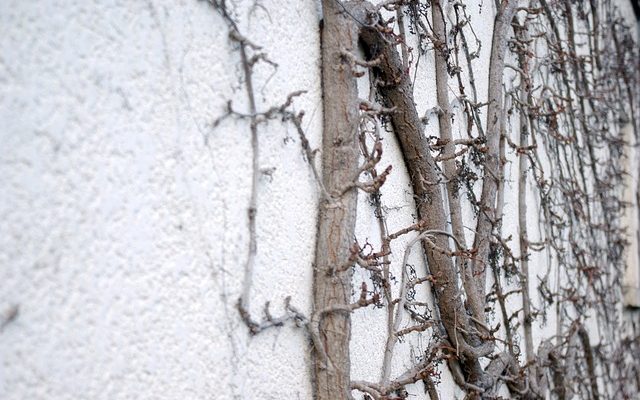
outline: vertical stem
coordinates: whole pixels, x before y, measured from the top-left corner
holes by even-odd
[[[408,71],[409,65],[408,53],[407,49],[406,40],[406,35],[404,23],[404,8],[402,5],[398,5],[396,12],[396,16],[399,30],[399,34],[402,41],[400,45],[401,47],[402,61],[405,72]]]
[[[347,11],[344,4],[335,0],[323,0],[322,5],[324,19],[322,33],[322,78],[324,99],[322,168],[323,183],[331,198],[322,200],[319,206],[319,216],[314,275],[314,312],[348,304],[351,296],[351,269],[341,272],[336,271],[349,260],[355,229],[357,191],[353,189],[345,191],[357,177],[359,157],[358,127],[359,121],[357,85],[356,79],[342,51],[357,52],[358,31],[351,17],[356,10]],[[315,377],[315,400],[350,399],[350,361],[349,356],[350,314],[342,312],[331,312],[319,318],[314,367]],[[358,17],[364,20],[364,14]]]
[[[484,304],[484,296],[486,284],[486,269],[494,224],[496,219],[495,206],[497,189],[502,169],[499,155],[500,127],[500,115],[503,111],[502,106],[503,100],[502,81],[508,37],[507,32],[515,12],[518,0],[503,0],[496,15],[493,31],[491,55],[488,82],[488,103],[486,138],[487,152],[485,156],[483,183],[474,243],[476,254],[473,264],[473,271],[477,278],[477,290],[481,297],[480,301]]]
[[[437,98],[440,111],[438,115],[440,137],[445,144],[444,149],[444,175],[448,181],[446,185],[451,222],[452,232],[462,246],[466,248],[465,237],[463,229],[461,206],[458,191],[457,167],[453,156],[455,152],[455,146],[453,142],[451,123],[452,114],[449,106],[447,60],[447,42],[445,21],[440,0],[433,0],[432,5],[432,18],[435,53],[435,63]],[[480,301],[472,270],[468,266],[465,257],[461,255],[456,258],[456,266],[461,275],[468,302],[474,317],[478,320],[484,322],[483,301]]]
[[[243,286],[241,296],[237,303],[241,314],[246,315],[250,312],[250,289],[251,289],[257,251],[256,219],[257,215],[257,194],[260,174],[259,161],[259,144],[256,115],[257,111],[253,86],[253,82],[252,67],[248,58],[245,39],[239,37],[240,51],[241,61],[243,68],[245,87],[249,104],[251,140],[252,160],[252,174],[251,191],[248,212],[249,238],[249,248],[248,257],[245,266]],[[251,323],[249,319],[246,320]]]
[[[518,199],[518,214],[521,276],[523,315],[523,324],[526,358],[527,362],[531,363],[536,359],[533,349],[531,303],[529,289],[529,247],[527,227],[527,205],[526,196],[527,184],[526,180],[528,165],[528,154],[524,149],[528,147],[529,125],[528,109],[522,107],[519,122],[520,132],[519,145],[521,150],[518,152],[519,160]],[[519,95],[521,104],[529,105],[531,98],[531,82],[529,74],[528,48],[529,38],[525,20],[524,26],[514,28],[517,38],[523,47],[519,54],[519,65],[524,74],[520,78],[520,87]],[[535,379],[535,374],[531,374],[531,378]]]

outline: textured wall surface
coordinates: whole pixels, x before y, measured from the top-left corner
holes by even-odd
[[[236,46],[228,40],[226,25],[206,2],[193,0],[101,1],[4,1],[0,2],[0,279],[0,314],[16,308],[18,315],[0,331],[0,399],[311,399],[309,344],[304,331],[290,324],[250,338],[234,307],[241,289],[248,244],[247,218],[251,181],[251,148],[248,122],[229,118],[213,128],[230,99],[239,111],[247,108]],[[260,316],[264,302],[270,301],[273,314],[281,314],[285,297],[305,314],[310,311],[312,264],[314,257],[318,189],[293,127],[276,120],[260,126],[260,166],[266,170],[259,184],[257,225],[258,253],[251,299],[251,313]],[[233,3],[245,34],[262,47],[278,68],[262,64],[255,74],[258,109],[280,104],[293,90],[306,89],[292,107],[306,112],[303,125],[314,149],[320,146],[322,109],[319,67],[319,4],[311,0],[284,3],[273,0],[254,8],[251,1]],[[373,310],[354,315],[352,355],[353,379],[377,379],[382,361],[381,345],[386,335],[382,310]],[[413,223],[412,195],[395,138],[388,134],[383,163],[395,168],[383,190],[390,232]],[[491,38],[492,1],[469,5],[484,44],[477,65],[480,76],[485,75]],[[376,243],[376,221],[365,196],[359,198],[358,236]],[[426,78],[415,83],[421,115],[435,105],[435,82]],[[395,372],[399,372],[422,345],[419,339],[401,345]],[[505,213],[516,214],[515,164],[506,166],[510,177]],[[443,400],[459,394],[445,371],[440,389]],[[418,66],[420,75],[433,72],[433,58],[425,57]],[[505,236],[518,230],[515,218],[504,222]],[[392,261],[401,261],[404,241],[397,241]],[[549,326],[536,328],[536,340],[548,335]],[[436,133],[437,119],[433,114],[426,134]],[[422,258],[417,251],[411,262],[423,269]],[[486,80],[477,81],[478,93],[486,93]],[[354,284],[369,278],[358,272]]]
[[[0,333],[0,399],[48,399],[309,398],[310,385],[305,335],[291,326],[250,340],[235,311],[248,237],[246,229],[251,157],[247,123],[230,121],[213,130],[212,123],[240,90],[236,61],[222,21],[206,2],[198,1],[3,1],[0,5],[0,220],[0,313],[17,304],[20,315]],[[276,170],[260,183],[258,228],[259,254],[253,302],[258,313],[263,302],[270,299],[276,313],[287,295],[300,309],[308,312],[315,230],[316,189],[298,144],[283,141],[295,132],[276,122],[260,130],[262,166]],[[272,38],[262,44],[280,68],[259,71],[273,82],[259,97],[275,103],[283,100],[292,88],[305,88],[310,94],[299,101],[310,112],[305,121],[315,148],[319,140],[318,17],[314,3],[308,0],[285,8],[267,4],[270,14],[258,8],[251,18],[271,21],[257,26],[252,36]]]

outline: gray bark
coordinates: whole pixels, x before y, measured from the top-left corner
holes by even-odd
[[[322,173],[324,186],[330,197],[322,199],[320,204],[314,275],[314,313],[349,304],[351,296],[351,268],[341,271],[343,265],[348,262],[355,229],[357,192],[355,187],[345,191],[357,178],[359,154],[358,132],[359,112],[356,78],[341,51],[356,51],[358,41],[358,30],[340,2],[333,0],[322,1],[324,20],[322,32],[322,71],[324,116],[323,121]],[[350,362],[349,357],[350,313],[336,311],[323,314],[319,319],[318,336],[314,341],[315,353],[314,371],[315,375],[315,399],[320,400],[350,399]]]
[[[478,293],[484,295],[486,284],[486,271],[489,261],[489,253],[494,224],[501,216],[495,214],[496,197],[502,166],[500,159],[500,116],[503,111],[503,98],[502,81],[508,38],[507,33],[516,10],[517,0],[503,0],[496,15],[493,32],[490,69],[489,74],[487,123],[486,130],[486,145],[488,150],[485,156],[483,183],[474,243],[476,254],[473,264],[474,273],[477,277]]]

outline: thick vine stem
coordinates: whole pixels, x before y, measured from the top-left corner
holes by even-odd
[[[320,204],[314,275],[314,313],[351,303],[351,268],[336,272],[350,257],[355,228],[357,191],[355,187],[345,191],[353,182],[359,171],[359,152],[358,129],[360,119],[356,77],[344,52],[356,52],[358,44],[358,28],[354,19],[365,22],[368,14],[362,3],[345,3],[335,0],[323,0],[322,5],[323,16],[322,41],[322,77],[324,100],[322,169],[323,183],[331,198],[323,200]],[[322,349],[315,348],[316,358],[314,365],[315,381],[315,399],[320,400],[351,399],[349,350],[350,330],[350,313],[327,313],[318,323],[317,334]],[[329,358],[327,363],[323,362],[324,354]]]
[[[402,62],[396,50],[374,25],[363,28],[360,35],[369,59],[380,57],[381,63],[372,69],[379,82],[378,90],[389,107],[396,107],[396,111],[390,116],[394,131],[399,140],[405,162],[409,171],[419,216],[426,230],[446,231],[447,223],[440,186],[432,183],[440,180],[435,160],[431,154],[428,141],[423,132],[423,126],[413,101],[413,91],[409,77],[403,70]],[[471,328],[470,319],[463,305],[456,272],[451,255],[440,251],[449,247],[449,237],[440,235],[431,240],[422,240],[430,270],[435,280],[435,293],[443,324],[448,335],[464,364],[465,377],[469,382],[483,384],[484,374],[478,362],[478,358],[492,352],[493,343],[483,341],[475,330]]]
[[[495,206],[497,190],[502,168],[499,154],[500,150],[500,115],[503,110],[503,99],[502,80],[508,41],[508,31],[518,4],[518,0],[502,0],[495,18],[493,33],[491,55],[491,61],[489,69],[488,106],[486,132],[486,145],[488,150],[485,154],[483,183],[473,248],[477,251],[473,261],[473,271],[477,278],[477,290],[479,294],[484,294],[486,285],[486,268],[488,264],[490,245],[494,225],[501,216],[495,214]],[[483,296],[480,300],[484,303]]]
[[[436,41],[435,62],[437,101],[441,111],[438,115],[440,138],[445,143],[443,156],[444,174],[447,180],[446,188],[451,219],[451,227],[453,235],[459,240],[463,247],[466,247],[462,218],[462,213],[458,187],[459,183],[455,158],[455,146],[452,134],[451,120],[452,114],[449,106],[447,60],[448,51],[446,50],[447,42],[445,21],[440,0],[434,0],[432,4],[432,12],[433,34]],[[485,317],[483,308],[484,302],[480,296],[485,296],[483,292],[478,292],[472,270],[463,256],[457,256],[456,261],[456,266],[461,275],[466,295],[466,299],[473,316],[478,320],[484,321]]]

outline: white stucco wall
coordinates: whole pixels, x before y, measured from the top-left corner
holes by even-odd
[[[189,0],[105,1],[4,1],[0,3],[0,294],[0,314],[16,309],[19,314],[0,331],[0,399],[311,399],[310,350],[304,331],[289,324],[250,338],[234,307],[241,288],[248,243],[247,214],[251,181],[251,148],[248,122],[230,119],[212,127],[231,99],[238,110],[247,109],[238,56],[220,16],[204,1]],[[309,314],[316,227],[318,190],[293,128],[276,120],[259,128],[261,167],[274,171],[261,179],[258,194],[258,254],[252,290],[251,312],[258,316],[267,300],[274,314],[280,314],[285,297],[303,312]],[[295,100],[294,109],[305,110],[304,128],[313,148],[320,148],[322,105],[319,71],[319,5],[313,0],[284,3],[273,0],[252,8],[251,1],[233,2],[244,34],[262,47],[278,68],[259,66],[255,76],[258,105],[261,110],[280,103],[295,89],[308,92]],[[353,315],[352,374],[354,379],[378,379],[385,331],[383,310],[369,310]],[[411,188],[395,138],[387,133],[382,165],[393,164],[394,169],[382,191],[390,232],[413,223]],[[475,77],[487,77],[494,2],[485,1],[467,6],[483,45]],[[357,236],[378,244],[377,223],[365,196],[360,196]],[[434,79],[417,79],[415,92],[420,114],[436,105]],[[506,165],[508,177],[505,213],[516,216],[517,199],[516,162]],[[409,365],[410,355],[426,346],[421,336],[400,345],[395,372]],[[439,387],[443,400],[461,395],[445,370]],[[432,76],[433,58],[431,54],[421,58],[417,76]],[[536,343],[553,332],[552,323],[536,327]],[[517,234],[517,218],[504,219],[504,235]],[[409,236],[395,245],[392,261],[397,265]],[[487,79],[477,79],[479,101],[485,101]],[[530,212],[530,237],[536,241],[537,214]],[[531,264],[544,265],[547,255],[534,252]],[[437,134],[437,118],[432,115],[426,134]],[[419,250],[411,258],[416,267],[425,269]],[[368,280],[368,274],[356,272],[354,284]],[[453,128],[462,133],[461,117]]]
[[[289,326],[250,340],[234,309],[247,247],[246,212],[250,182],[250,148],[247,124],[229,121],[213,131],[211,125],[229,98],[239,97],[238,66],[221,19],[207,3],[198,1],[159,1],[92,2],[72,1],[5,1],[0,4],[0,148],[0,297],[2,312],[15,304],[20,315],[0,333],[0,399],[246,398],[309,398],[310,385],[305,335]],[[255,311],[267,299],[278,312],[286,295],[303,310],[308,312],[317,207],[315,187],[298,145],[282,141],[291,131],[276,123],[261,131],[262,165],[276,168],[272,180],[261,180],[258,226],[259,254],[254,297]],[[310,91],[298,104],[310,111],[305,121],[313,147],[319,146],[318,16],[311,0],[286,7],[268,4],[269,16],[258,9],[253,18],[270,20],[269,24],[253,23],[252,36],[273,38],[263,43],[280,69],[262,95],[284,99],[293,86]]]

